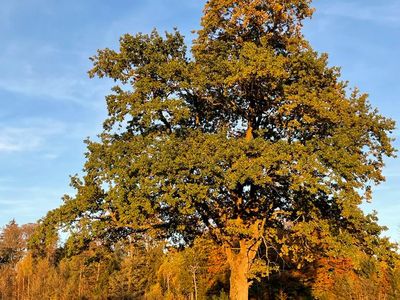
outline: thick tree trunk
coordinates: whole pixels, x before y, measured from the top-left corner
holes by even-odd
[[[239,242],[240,248],[236,249],[232,249],[231,247],[226,247],[226,251],[227,257],[231,272],[230,277],[230,300],[248,300],[248,291],[251,284],[249,281],[249,273],[250,265],[255,258],[255,254],[259,245],[258,243],[252,243],[249,241],[243,240]]]
[[[230,280],[230,300],[248,300],[248,291],[249,287],[248,276],[248,269],[249,263],[247,258],[239,253],[238,255],[233,254],[233,259],[229,263],[231,271]]]

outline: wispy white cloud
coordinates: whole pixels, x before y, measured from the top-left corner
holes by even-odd
[[[5,224],[13,218],[15,218],[17,222],[23,223],[30,222],[35,222],[39,217],[44,216],[49,209],[57,207],[61,202],[61,197],[65,192],[66,190],[54,188],[49,186],[33,187],[9,186],[0,189],[0,206],[1,210],[0,217],[0,224]]]
[[[42,98],[47,100],[57,100],[70,102],[87,107],[98,107],[100,103],[103,107],[104,103],[101,101],[106,92],[104,85],[88,83],[88,80],[78,79],[72,77],[50,77],[35,75],[36,76],[28,75],[21,78],[10,77],[8,78],[0,78],[0,89],[7,92],[19,94],[25,96],[37,98]]]
[[[60,157],[60,155],[55,153],[46,153],[42,155],[42,159],[43,158],[47,160],[54,160]]]
[[[40,138],[36,137],[31,138],[27,140],[20,139],[26,135],[26,130],[22,129],[10,128],[6,128],[0,134],[0,152],[19,152],[24,150],[27,151],[31,150],[37,147],[40,143]]]
[[[27,152],[40,149],[44,145],[47,138],[59,134],[65,130],[65,125],[59,122],[52,120],[42,120],[40,121],[34,121],[30,124],[25,126],[19,126],[15,127],[7,125],[0,125],[0,153],[21,152]]]
[[[398,1],[362,1],[325,1],[320,7],[319,14],[348,18],[377,23],[383,23],[391,25],[400,25],[400,2]]]
[[[46,0],[15,0],[13,1],[2,1],[1,5],[0,14],[0,23],[3,28],[7,26],[11,26],[16,15],[20,14],[21,11],[32,10],[40,11],[42,13],[49,13],[49,6]]]
[[[17,39],[10,41],[0,50],[0,62],[3,70],[0,75],[0,90],[19,95],[32,98],[43,99],[49,101],[63,101],[76,104],[91,109],[99,107],[99,103],[104,106],[103,97],[109,90],[111,84],[107,84],[104,80],[100,81],[90,80],[86,73],[90,66],[88,57],[91,56],[84,51],[77,48],[65,50],[49,41],[45,41]]]
[[[129,33],[134,34],[138,32],[143,32],[148,33],[155,28],[162,33],[165,30],[172,31],[175,26],[186,36],[186,40],[189,44],[194,35],[191,31],[199,28],[199,21],[203,7],[206,2],[205,0],[197,1],[183,1],[179,0],[161,1],[140,1],[140,5],[136,5],[135,9],[128,10],[108,24],[105,29],[104,36],[102,40],[103,45],[99,45],[99,47],[108,47],[117,46],[118,39],[122,34]],[[153,13],[149,19],[149,11]],[[172,6],[176,9],[171,9]]]

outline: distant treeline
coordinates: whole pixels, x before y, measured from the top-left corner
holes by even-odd
[[[47,299],[174,299],[228,299],[229,289],[229,269],[223,249],[206,236],[197,239],[191,247],[177,249],[166,244],[144,239],[139,243],[128,240],[120,241],[111,247],[93,241],[88,249],[76,255],[68,253],[65,246],[58,246],[58,241],[54,240],[40,256],[33,250],[28,249],[27,243],[35,228],[34,223],[20,226],[11,220],[0,232],[0,299],[19,299],[24,300]],[[349,253],[340,257],[323,256],[303,265],[296,265],[290,256],[276,255],[275,249],[262,248],[259,252],[257,264],[262,264],[270,266],[268,274],[259,276],[256,265],[252,284],[249,293],[250,299],[399,299],[400,291],[400,262],[396,253],[389,249],[385,251],[382,247],[388,241],[384,241],[380,245],[376,244],[373,254],[366,249],[351,247],[345,250]]]

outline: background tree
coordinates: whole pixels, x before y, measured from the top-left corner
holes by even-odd
[[[229,286],[229,272],[223,247],[212,241],[209,236],[195,239],[193,245],[180,250],[170,246],[166,247],[164,242],[158,242],[142,239],[136,241],[131,239],[119,240],[110,248],[101,244],[100,240],[91,242],[86,250],[76,253],[65,251],[65,247],[71,247],[59,243],[54,257],[54,249],[47,247],[48,253],[40,257],[32,251],[25,252],[18,262],[0,265],[0,297],[4,299],[125,299],[195,299],[197,289],[197,299],[229,299],[225,293]],[[293,255],[295,247],[325,246],[326,241],[319,242],[308,240],[308,245],[295,240],[285,242],[286,250],[272,249],[270,245],[263,243],[257,256],[257,265],[264,261],[264,266],[282,265],[277,271],[270,267],[267,277],[257,279],[249,291],[251,299],[349,299],[347,297],[371,299],[397,299],[400,292],[399,275],[399,258],[392,244],[385,238],[380,237],[383,228],[376,225],[374,217],[366,218],[364,235],[360,237],[346,231],[336,237],[340,243],[333,240],[327,252],[303,251],[314,255],[312,263],[298,255]],[[301,236],[294,230],[292,233],[286,232],[281,238],[304,239],[306,235]],[[259,268],[252,268],[252,273]]]
[[[322,255],[343,231],[354,237],[362,230],[366,218],[358,206],[365,199],[370,199],[370,182],[377,184],[385,179],[381,173],[384,157],[395,155],[389,135],[394,127],[393,121],[383,117],[369,105],[366,95],[354,90],[350,93],[345,82],[341,81],[338,67],[328,67],[327,56],[314,52],[301,33],[301,22],[312,15],[310,0],[281,0],[277,1],[255,0],[210,0],[206,4],[200,30],[192,48],[193,58],[188,59],[182,35],[176,31],[162,36],[155,31],[150,34],[125,35],[121,38],[119,51],[104,49],[92,58],[94,66],[89,75],[113,78],[118,84],[107,98],[108,116],[98,142],[89,141],[84,179],[72,178],[72,184],[77,190],[76,197],[66,197],[64,205],[48,214],[35,240],[40,241],[48,228],[66,227],[72,233],[67,244],[76,250],[83,249],[94,239],[110,244],[130,236],[170,241],[175,246],[187,246],[198,236],[208,232],[224,247],[230,270],[230,299],[247,299],[254,263],[262,243],[276,248],[282,256],[304,256],[304,263],[314,260],[316,250]]]
[[[27,249],[27,241],[33,232],[35,224],[27,224],[20,227],[13,219],[3,228],[0,234],[0,263],[3,264],[9,263],[15,265],[22,257]]]
[[[25,276],[20,277],[21,261],[24,260],[27,253],[27,242],[34,230],[36,224],[27,224],[20,226],[12,219],[8,224],[1,229],[0,234],[0,297],[3,299],[22,298],[29,285],[29,279],[26,280]]]

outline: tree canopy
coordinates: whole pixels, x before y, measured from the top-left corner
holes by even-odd
[[[315,258],[315,253],[340,252],[343,241],[367,247],[368,229],[380,231],[372,217],[365,216],[359,207],[363,200],[370,200],[370,185],[382,182],[383,158],[394,156],[390,135],[395,123],[382,115],[368,103],[368,97],[341,80],[339,68],[328,66],[328,55],[315,52],[301,33],[302,21],[312,16],[310,0],[244,0],[209,0],[205,6],[200,29],[188,53],[183,37],[177,30],[163,35],[155,30],[149,34],[123,35],[118,50],[102,49],[92,58],[93,66],[88,75],[112,78],[117,84],[106,98],[108,115],[98,141],[88,141],[84,178],[72,177],[72,183],[77,192],[74,197],[66,196],[62,206],[50,212],[42,221],[35,242],[43,241],[46,232],[66,227],[72,233],[67,243],[71,251],[81,251],[94,239],[108,245],[125,238],[165,240],[176,246],[186,247],[202,234],[209,234],[224,248],[230,268],[230,299],[246,299],[258,253],[261,248],[273,247],[283,256],[290,256],[300,265]]]

